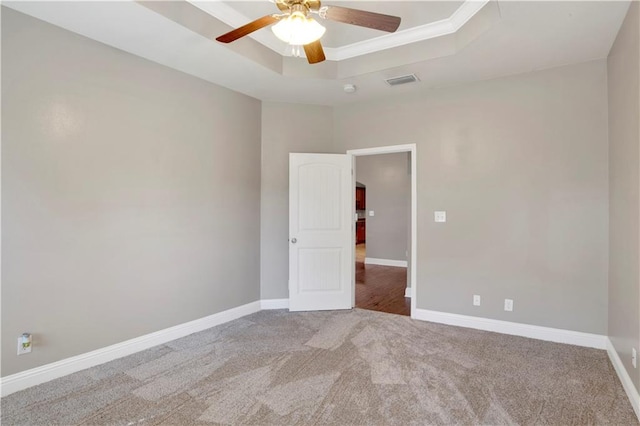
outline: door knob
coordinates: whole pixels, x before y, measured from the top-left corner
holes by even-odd
[[[296,238],[292,238],[291,241],[293,244],[297,243],[297,239]]]

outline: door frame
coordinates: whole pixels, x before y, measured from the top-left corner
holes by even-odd
[[[415,318],[416,311],[417,291],[417,193],[417,148],[415,143],[411,144],[405,144],[368,148],[347,150],[346,152],[350,157],[353,171],[352,176],[352,192],[353,196],[351,205],[352,231],[351,235],[352,241],[351,247],[352,253],[352,260],[351,264],[352,272],[352,304],[355,308],[355,220],[354,220],[356,214],[355,207],[356,165],[355,157],[371,155],[409,152],[411,163],[411,237],[410,245],[411,249],[410,262],[411,271],[410,275],[411,291],[411,318]]]

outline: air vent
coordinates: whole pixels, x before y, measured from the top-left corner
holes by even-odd
[[[419,81],[419,80],[415,74],[408,74],[410,75],[405,75],[397,77],[390,78],[385,80],[387,84],[391,86],[395,86],[400,85],[411,83]]]

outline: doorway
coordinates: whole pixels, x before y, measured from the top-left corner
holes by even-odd
[[[352,156],[353,174],[353,192],[355,200],[353,207],[354,226],[352,250],[352,303],[354,307],[412,316],[416,306],[417,247],[416,236],[417,185],[416,172],[416,144],[409,144],[347,151]],[[378,168],[374,175],[358,174],[357,164],[359,159],[362,167],[371,159],[373,164],[385,158],[380,154],[405,154],[390,156],[395,158],[395,173],[391,164],[386,168]],[[402,179],[409,184],[405,194],[409,199],[405,201],[399,201],[397,189],[390,188],[392,180],[398,181],[398,167],[407,174]],[[384,194],[383,188],[386,184],[390,200],[383,202],[379,197]],[[375,206],[371,204],[372,183],[379,187],[374,198]],[[385,173],[389,174],[397,173],[394,179],[390,174],[385,183]],[[407,202],[398,210],[397,202]],[[374,232],[369,240],[369,230]],[[365,181],[370,179],[370,185]],[[398,159],[402,165],[398,166]]]

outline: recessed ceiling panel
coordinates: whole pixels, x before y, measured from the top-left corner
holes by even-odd
[[[112,2],[102,1],[32,1],[2,2],[3,9],[8,7],[130,53],[262,100],[306,104],[332,105],[373,100],[436,87],[443,87],[593,60],[606,57],[629,8],[630,1],[491,1],[475,13],[454,13],[459,30],[441,35],[353,55],[345,55],[354,45],[333,48],[335,58],[310,66],[304,58],[282,57],[277,48],[265,46],[249,36],[230,45],[215,42],[215,37],[247,21],[235,8],[232,14],[217,16],[204,6],[221,5],[230,10],[229,4],[218,1],[193,2],[189,8],[182,0],[163,5],[141,1]],[[383,79],[415,72],[421,82],[390,88]],[[393,2],[394,6],[414,5],[404,22],[422,13],[422,2]],[[394,13],[387,3],[357,2],[358,6],[371,4],[383,13]],[[272,14],[274,5],[264,0],[265,11],[259,11],[249,18]],[[345,83],[357,85],[357,93],[347,94],[342,90]],[[327,4],[346,5],[350,3],[327,0]],[[463,8],[482,2],[473,1],[464,4]],[[375,45],[380,46],[386,37],[380,37]],[[239,1],[234,6],[245,7]]]
[[[402,21],[398,31],[427,24],[449,18],[465,1],[415,1],[411,2],[397,1],[328,1],[322,3],[323,7],[332,5],[363,10],[401,17]],[[313,15],[327,30],[322,39],[323,46],[330,48],[335,48],[378,37],[387,33],[381,31],[340,23],[325,20]],[[262,1],[224,1],[224,3],[246,17],[248,22],[263,16],[280,12],[276,5],[267,0]],[[269,33],[267,36],[275,38],[269,30],[262,30]]]

